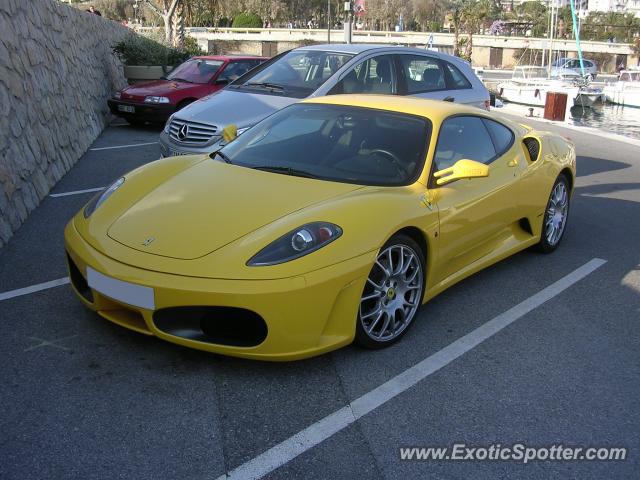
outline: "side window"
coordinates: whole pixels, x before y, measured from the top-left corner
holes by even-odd
[[[493,140],[495,147],[497,156],[501,156],[513,145],[514,139],[514,134],[510,129],[495,121],[487,119],[483,119],[484,122]]]
[[[446,62],[446,67],[450,75],[451,81],[450,89],[470,89],[473,87],[469,81],[459,69],[450,63]]]
[[[219,76],[217,80],[228,80],[229,82],[233,81],[248,71],[252,68],[253,61],[250,61],[238,61],[229,63],[222,73]]]
[[[441,126],[434,158],[436,171],[450,167],[459,160],[464,159],[473,160],[484,163],[490,163],[496,156],[496,152],[488,131],[480,117],[468,116],[457,116],[447,119]]]
[[[446,89],[445,75],[441,63],[437,60],[427,56],[402,54],[398,55],[407,85],[407,94],[412,94]]]
[[[329,94],[369,93],[386,94],[394,93],[394,67],[391,55],[383,55],[370,58],[357,65],[338,83],[332,88]]]

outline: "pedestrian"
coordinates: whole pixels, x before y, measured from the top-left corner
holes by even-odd
[[[102,16],[99,10],[96,10],[94,6],[92,4],[87,11],[87,12],[100,16]]]

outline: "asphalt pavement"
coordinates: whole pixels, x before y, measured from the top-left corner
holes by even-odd
[[[94,193],[89,192],[47,197],[0,252],[0,348],[4,354],[1,368],[0,469],[1,479],[217,479],[229,472],[238,479],[252,472],[273,479],[362,479],[429,478],[439,479],[560,478],[599,479],[637,478],[640,467],[640,249],[640,146],[544,124],[543,128],[562,132],[576,142],[578,177],[566,234],[561,247],[550,256],[524,251],[456,285],[421,308],[416,322],[402,341],[387,349],[369,352],[353,345],[323,356],[292,363],[264,363],[230,358],[190,350],[124,329],[85,309],[66,284],[25,294],[25,288],[65,277],[63,227]],[[104,187],[127,171],[158,158],[157,129],[126,127],[115,121],[52,191],[54,195]],[[458,443],[479,446],[518,444],[534,446],[627,447],[626,461],[536,461],[526,464],[515,461],[400,460],[401,447],[446,447]],[[401,384],[408,372],[418,375],[412,382]],[[384,384],[388,394],[382,402],[379,387]]]

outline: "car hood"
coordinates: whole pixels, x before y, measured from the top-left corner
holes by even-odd
[[[189,90],[202,85],[185,82],[176,82],[168,80],[158,80],[152,82],[130,86],[122,90],[122,98],[134,97],[153,96],[158,96],[170,94],[174,92]]]
[[[300,99],[275,95],[249,93],[236,91],[226,88],[218,92],[193,103],[179,112],[177,118],[184,120],[221,126],[235,124],[240,128],[251,126],[274,112],[298,101]]]
[[[207,160],[191,167],[166,180],[127,208],[109,227],[107,233],[110,238],[128,247],[147,253],[184,260],[200,258],[282,217],[309,206],[337,196],[344,195],[361,187],[357,185],[338,183],[284,175],[225,164],[215,160]]]

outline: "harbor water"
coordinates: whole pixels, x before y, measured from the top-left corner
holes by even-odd
[[[611,104],[597,104],[590,108],[574,107],[571,110],[571,117],[567,122],[577,126],[586,126],[596,128],[608,132],[633,138],[640,139],[640,108],[628,107]]]

